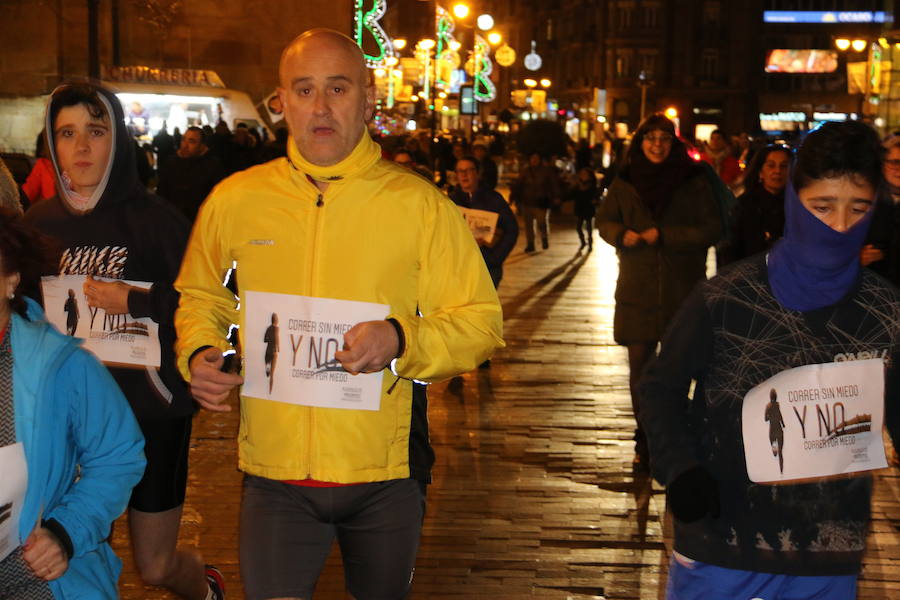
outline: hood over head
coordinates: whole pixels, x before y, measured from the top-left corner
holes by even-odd
[[[103,206],[133,197],[135,192],[143,189],[139,181],[136,163],[134,144],[125,125],[123,107],[113,92],[95,82],[83,81],[71,81],[58,86],[52,93],[48,102],[45,120],[50,158],[53,164],[57,179],[57,190],[68,206],[76,206],[76,200],[80,197],[72,188],[67,176],[62,171],[58,157],[54,121],[62,108],[79,104],[100,105],[108,116],[112,140],[110,155],[103,177],[91,196],[90,201],[97,200],[93,210],[102,209]]]

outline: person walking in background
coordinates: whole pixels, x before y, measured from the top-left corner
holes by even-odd
[[[177,542],[186,490],[188,453],[194,405],[185,383],[175,368],[173,319],[179,298],[173,287],[189,232],[189,223],[171,204],[147,191],[139,182],[134,156],[135,146],[126,129],[121,103],[111,91],[91,83],[65,83],[53,91],[48,104],[46,120],[51,155],[58,182],[59,195],[31,207],[24,219],[53,240],[62,252],[57,264],[43,275],[86,275],[83,291],[89,306],[107,314],[149,318],[159,325],[160,367],[131,368],[111,365],[110,370],[131,405],[146,440],[147,469],[129,498],[129,525],[135,563],[142,579],[148,584],[163,586],[189,600],[224,599],[220,573],[213,567],[207,568],[198,552],[178,549]],[[94,277],[149,283],[149,289],[115,281],[103,281]]]
[[[16,213],[0,207],[0,382],[0,469],[3,497],[0,514],[3,537],[0,547],[0,598],[46,600],[73,598],[112,600],[119,597],[116,588],[121,565],[108,543],[112,523],[124,510],[130,493],[144,471],[143,438],[127,402],[109,372],[74,340],[61,334],[46,321],[38,304],[23,294],[27,284],[39,278],[46,262],[45,243]]]
[[[733,223],[731,239],[719,255],[722,265],[768,250],[783,235],[784,221],[784,190],[787,184],[793,152],[791,148],[782,144],[771,144],[756,153],[754,158],[747,170],[745,180],[745,191],[738,199]]]
[[[211,153],[206,145],[200,127],[189,127],[183,135],[181,145],[176,153],[160,166],[157,194],[172,203],[193,224],[200,205],[216,184],[227,175],[219,158]]]
[[[711,134],[704,151],[701,155],[701,159],[711,165],[725,185],[732,188],[738,184],[742,173],[738,159],[733,155],[728,139],[722,130],[716,129]]]
[[[559,202],[561,194],[560,181],[555,169],[552,165],[545,163],[540,154],[535,152],[528,157],[528,165],[522,170],[511,191],[511,199],[523,216],[526,236],[526,252],[535,252],[535,226],[539,231],[543,249],[549,248],[549,216],[551,207]]]
[[[676,136],[674,124],[661,113],[647,118],[636,130],[623,169],[612,183],[596,217],[596,224],[600,236],[616,249],[619,260],[619,274],[615,295],[614,336],[617,343],[627,347],[630,373],[629,382],[633,410],[637,419],[641,409],[638,382],[645,364],[655,353],[656,347],[673,315],[695,284],[704,279],[707,251],[720,237],[722,224],[720,212],[702,165],[695,163],[688,155],[685,146]],[[648,453],[644,432],[638,424],[636,431],[636,467],[647,469]]]
[[[593,222],[599,197],[599,191],[596,176],[591,168],[584,167],[577,172],[575,182],[569,191],[569,197],[574,203],[574,213],[576,217],[576,229],[580,242],[580,248],[587,246],[589,252],[592,251],[593,237]]]
[[[472,145],[472,154],[478,162],[479,180],[479,188],[489,191],[494,191],[497,187],[499,175],[497,164],[488,152],[488,148],[483,143],[477,143]]]
[[[51,198],[56,194],[56,185],[55,176],[46,143],[46,130],[42,130],[37,137],[36,146],[36,161],[32,169],[22,187],[29,204],[33,204],[39,201]]]
[[[654,477],[666,487],[667,503],[674,517],[674,544],[667,585],[667,600],[690,598],[809,598],[839,600],[854,599],[869,527],[872,479],[867,470],[883,466],[882,423],[896,446],[900,441],[900,413],[897,394],[900,382],[900,291],[861,265],[859,258],[882,182],[882,151],[877,134],[860,121],[827,122],[806,136],[785,194],[785,234],[769,251],[737,262],[718,276],[695,287],[666,334],[658,358],[648,366],[641,384],[641,420],[649,438]],[[828,409],[827,380],[859,391],[847,408],[847,424],[818,430],[802,415]],[[785,421],[766,410],[775,433],[768,435],[760,414],[775,394],[791,394],[789,416]],[[774,466],[772,451],[781,438],[791,461]],[[871,432],[850,426],[852,422],[879,423]],[[806,389],[820,395],[804,396]]]

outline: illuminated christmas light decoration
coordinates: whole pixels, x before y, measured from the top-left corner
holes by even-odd
[[[447,10],[438,5],[435,14],[436,47],[435,56],[436,64],[435,86],[444,89],[449,89],[452,71],[459,67],[460,59],[458,52],[459,43],[453,35],[455,28],[455,21]]]
[[[385,62],[388,57],[395,56],[394,44],[382,28],[379,22],[386,10],[386,0],[355,0],[354,21],[354,30],[355,40],[363,51],[367,66],[374,69],[385,66]],[[364,45],[364,36],[367,31],[373,38],[378,48],[378,54],[373,55],[367,54]],[[371,8],[366,11],[365,6],[367,2],[371,2]]]
[[[490,102],[496,98],[496,89],[494,84],[489,77],[493,69],[493,64],[490,58],[491,46],[482,36],[475,34],[475,60],[476,68],[474,74],[474,94],[476,99],[481,102]]]

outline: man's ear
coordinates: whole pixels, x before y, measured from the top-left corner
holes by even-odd
[[[366,124],[370,122],[374,114],[376,93],[376,89],[374,83],[366,87],[365,99],[364,118]]]

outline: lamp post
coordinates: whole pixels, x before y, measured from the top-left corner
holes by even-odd
[[[640,120],[642,123],[644,118],[646,109],[646,96],[647,88],[652,85],[651,77],[652,76],[642,69],[638,75],[638,84],[641,89]]]

